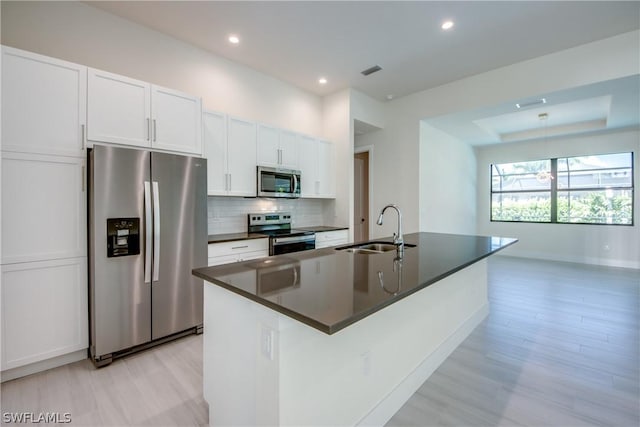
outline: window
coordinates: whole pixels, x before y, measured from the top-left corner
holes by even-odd
[[[618,153],[618,154],[557,158],[535,161],[491,165],[491,221],[568,223],[589,224],[633,225],[633,153]]]

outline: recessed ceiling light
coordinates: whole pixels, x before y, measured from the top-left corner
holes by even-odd
[[[447,30],[451,29],[454,25],[454,22],[450,20],[447,20],[442,23],[441,27],[443,30]]]
[[[327,83],[327,79],[323,77],[321,77],[320,79],[319,77],[318,83],[323,85]]]
[[[395,97],[391,94],[388,94],[386,97],[387,100],[391,100]]]
[[[235,35],[231,35],[228,37],[228,41],[233,44],[238,44],[240,41],[239,37]]]

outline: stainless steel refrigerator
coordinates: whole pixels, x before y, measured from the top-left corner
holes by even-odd
[[[96,367],[108,364],[116,357],[190,333],[201,333],[203,310],[202,303],[203,281],[192,276],[191,269],[207,265],[207,220],[206,159],[108,146],[96,146],[89,152],[89,244],[90,356]]]

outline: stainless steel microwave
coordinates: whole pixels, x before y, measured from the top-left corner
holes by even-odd
[[[258,197],[270,197],[293,198],[297,198],[301,196],[300,184],[301,172],[297,170],[284,169],[260,166],[257,166],[257,193]]]

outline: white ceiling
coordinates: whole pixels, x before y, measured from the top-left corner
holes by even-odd
[[[429,118],[426,122],[438,129],[472,145],[482,145],[529,140],[534,139],[598,131],[638,127],[640,123],[640,76],[636,75],[552,93],[542,94],[532,99],[519,100],[475,110],[459,112],[444,116]],[[515,104],[519,102],[524,103],[543,97],[548,103],[519,110]],[[547,113],[547,120],[541,120],[539,114]]]
[[[640,28],[640,1],[324,1],[87,1],[90,5],[120,16],[278,78],[293,85],[321,96],[351,87],[383,102],[440,85],[472,75]],[[433,126],[474,146],[628,127],[640,126],[640,84],[637,76],[552,94],[540,94],[548,104],[517,110],[514,103],[534,100],[519,100],[474,111],[461,112],[427,120]],[[356,122],[356,134],[367,133],[378,129],[361,122]],[[455,27],[446,33],[439,26],[446,18],[455,21]],[[362,76],[361,71],[375,65],[381,66],[382,70],[369,76]],[[229,34],[237,34],[241,39],[240,45],[231,45],[227,40]],[[324,86],[317,84],[321,75],[330,81]],[[539,113],[548,113],[547,121],[539,120]]]
[[[318,95],[327,95],[349,86],[380,100],[386,100],[388,95],[399,97],[503,66],[640,28],[640,1],[550,1],[417,1],[413,2],[393,1],[226,2],[220,1],[88,1],[91,5],[190,43],[215,54],[246,65]],[[446,33],[439,26],[445,18],[455,21],[455,27]],[[375,64],[383,70],[366,77],[359,73]],[[227,37],[232,33],[239,35],[242,43],[235,46],[228,44]],[[330,81],[323,87],[316,82],[321,75]]]

